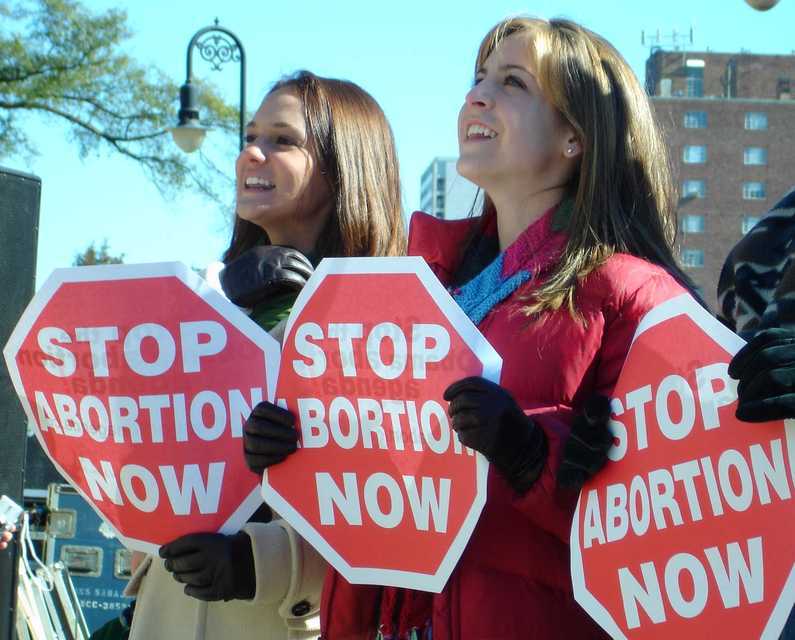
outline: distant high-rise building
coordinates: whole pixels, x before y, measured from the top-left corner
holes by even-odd
[[[725,258],[732,247],[795,182],[795,104],[791,86],[795,81],[795,55],[759,55],[742,52],[728,53],[665,51],[657,48],[646,62],[646,87],[668,140],[679,190],[680,258],[686,270],[700,288],[707,302],[715,308],[717,280]]]
[[[422,175],[421,182],[421,210],[440,218],[449,219],[457,219],[469,216],[478,195],[478,187],[458,174],[456,170],[456,159],[436,157]]]

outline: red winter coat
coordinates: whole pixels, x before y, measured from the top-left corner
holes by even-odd
[[[402,638],[411,627],[418,627],[421,638],[423,622],[411,616],[431,610],[432,640],[602,639],[607,637],[573,599],[569,560],[569,532],[577,495],[557,488],[555,480],[562,444],[568,434],[570,414],[594,393],[611,394],[640,318],[654,306],[684,291],[665,270],[631,255],[617,254],[583,280],[577,291],[576,303],[584,322],[576,322],[567,311],[545,314],[544,320],[531,323],[517,310],[517,297],[536,286],[537,276],[491,310],[478,327],[504,360],[500,383],[547,433],[550,455],[540,478],[525,495],[518,495],[492,465],[489,473],[486,505],[469,542],[443,591],[436,595],[348,583],[332,570],[328,575],[321,600],[321,627],[324,640],[370,640],[379,626],[387,639],[393,632]],[[412,218],[409,239],[409,254],[423,256],[441,281],[448,285],[458,265],[463,247],[477,219],[442,221],[417,211]],[[506,252],[536,274],[543,274],[559,255],[562,237],[551,230],[549,213],[528,228]]]

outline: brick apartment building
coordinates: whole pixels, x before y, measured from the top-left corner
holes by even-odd
[[[795,182],[795,55],[757,55],[743,52],[733,53],[666,51],[659,49],[650,54],[646,67],[646,86],[668,140],[674,167],[674,176],[680,188],[679,225],[679,243],[682,262],[709,304],[715,309],[717,281],[723,262],[730,249]]]

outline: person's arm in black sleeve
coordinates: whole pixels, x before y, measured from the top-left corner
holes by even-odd
[[[768,329],[759,333],[734,356],[730,363],[728,371],[729,375],[738,381],[738,400],[736,418],[748,422],[765,422],[774,420],[795,418],[795,332],[787,329]]]

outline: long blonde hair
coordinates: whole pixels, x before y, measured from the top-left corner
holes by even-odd
[[[332,211],[314,249],[315,257],[382,256],[405,255],[406,237],[402,214],[398,162],[392,131],[380,106],[365,90],[350,81],[319,77],[308,71],[301,71],[276,83],[267,95],[286,88],[295,92],[303,104],[308,136],[315,147],[319,163],[329,183],[333,199]],[[267,235],[259,226],[237,217],[230,246],[223,257],[228,262],[255,245],[269,242]]]
[[[688,288],[695,289],[687,275],[678,267],[673,250],[676,234],[676,193],[672,180],[668,152],[648,98],[626,61],[606,40],[572,21],[559,19],[549,21],[527,17],[511,17],[493,27],[481,43],[477,57],[476,70],[482,67],[489,55],[507,37],[518,33],[526,38],[538,83],[544,95],[574,129],[582,147],[579,164],[568,186],[568,197],[573,198],[573,210],[565,229],[568,239],[560,259],[547,278],[532,294],[523,311],[532,316],[566,307],[576,318],[575,296],[577,283],[614,253],[627,253],[644,258],[663,267]],[[495,214],[493,202],[487,196],[484,200],[484,218]]]

